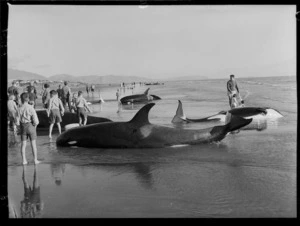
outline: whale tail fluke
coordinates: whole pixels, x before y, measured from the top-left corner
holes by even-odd
[[[179,99],[178,101],[178,107],[176,111],[176,113],[172,120],[172,123],[178,123],[187,122],[186,116],[184,115],[181,101]]]

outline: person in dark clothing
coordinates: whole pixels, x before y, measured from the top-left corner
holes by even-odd
[[[34,85],[34,81],[31,81],[29,86],[26,87],[28,93],[30,93],[31,88],[32,89],[35,91],[33,91],[36,97],[37,95],[37,91],[35,86]]]
[[[35,93],[34,94],[34,89],[31,87],[30,86],[28,90],[29,100],[29,104],[33,105],[33,107],[34,109],[36,105],[36,101],[37,97]]]
[[[48,108],[48,102],[50,98],[50,87],[49,89],[50,85],[47,83],[45,84],[44,85],[44,91],[42,95],[42,101],[44,108]]]
[[[89,96],[89,86],[90,85],[86,84],[86,91]]]
[[[64,107],[66,110],[66,105],[68,105],[69,109],[70,112],[71,110],[71,90],[69,86],[68,85],[67,80],[66,82],[65,80],[64,85],[62,89],[62,100],[61,98]]]
[[[95,87],[95,85],[91,85],[91,89],[90,89],[92,93],[92,95],[94,95]]]
[[[57,90],[58,98],[61,99],[62,99],[63,93],[63,91],[61,86],[60,83]]]
[[[227,83],[227,91],[229,92],[227,92],[229,99],[229,104],[231,108],[232,105],[232,98],[235,93],[236,95],[240,96],[239,91],[239,89],[237,83],[235,79],[235,77],[232,73],[232,75],[230,75],[230,79]]]

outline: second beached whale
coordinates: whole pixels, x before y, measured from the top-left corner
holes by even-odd
[[[73,128],[66,131],[59,135],[56,141],[58,146],[76,146],[85,147],[108,148],[154,148],[178,145],[209,143],[222,140],[230,132],[238,129],[249,124],[252,120],[239,117],[233,116],[228,124],[199,130],[190,130],[163,126],[151,124],[148,119],[148,115],[151,108],[156,104],[151,103],[146,105],[138,111],[131,121],[127,122],[107,122]]]
[[[227,123],[228,121],[228,115],[233,115],[245,118],[249,118],[261,120],[270,119],[275,119],[283,117],[283,115],[278,111],[274,109],[266,107],[263,108],[259,107],[247,107],[235,108],[228,111],[222,111],[217,114],[209,116],[204,118],[196,119],[187,118],[184,113],[183,110],[182,104],[180,100],[178,100],[178,107],[175,115],[172,120],[172,123],[183,123],[198,122],[219,121]]]
[[[141,103],[141,102],[143,103],[154,100],[160,100],[161,98],[155,95],[149,95],[148,93],[150,88],[149,88],[142,94],[138,94],[127,96],[124,97],[120,99],[120,101],[122,104]]]

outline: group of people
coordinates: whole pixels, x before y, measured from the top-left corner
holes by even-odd
[[[89,92],[92,92],[93,95],[95,90],[95,85],[93,84],[89,87],[88,83],[87,85],[86,83],[86,91],[89,96]]]
[[[39,120],[35,109],[37,96],[37,90],[32,81],[23,93],[22,91],[21,93],[18,82],[13,81],[12,86],[8,88],[8,116],[9,126],[16,136],[18,127],[20,128],[21,142],[21,153],[24,166],[27,162],[25,151],[28,138],[30,139],[35,165],[40,162],[37,158],[37,152],[36,141],[37,135],[36,130]],[[83,96],[82,90],[73,94],[73,99],[71,100],[72,91],[65,80],[63,88],[60,84],[58,90],[50,90],[50,85],[46,83],[43,86],[42,100],[43,108],[46,110],[50,125],[49,128],[49,138],[52,138],[52,130],[55,123],[56,123],[60,134],[61,132],[61,128],[60,124],[66,108],[68,104],[69,112],[77,112],[79,122],[79,126],[86,125],[87,121],[87,114],[86,109],[90,112],[92,112]]]

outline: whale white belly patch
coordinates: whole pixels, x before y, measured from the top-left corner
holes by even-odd
[[[77,141],[69,141],[68,144],[72,145],[77,143]]]
[[[189,144],[181,144],[177,145],[173,145],[169,147],[175,148],[182,147],[189,146]]]

